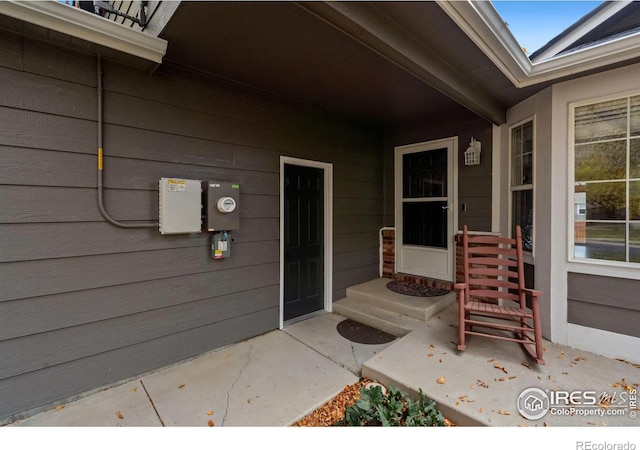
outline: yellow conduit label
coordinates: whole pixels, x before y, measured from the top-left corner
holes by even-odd
[[[103,150],[104,149],[100,148],[98,150],[98,168],[99,170],[103,170]]]

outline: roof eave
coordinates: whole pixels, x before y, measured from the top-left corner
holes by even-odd
[[[0,13],[17,19],[93,43],[102,46],[123,52],[154,63],[161,64],[167,48],[167,41],[121,25],[94,14],[53,1],[10,1],[0,1]]]
[[[505,23],[490,2],[454,1],[439,0],[438,3],[451,18],[516,87],[521,88],[562,78],[571,75],[608,66],[640,57],[640,34],[632,35],[564,55],[532,63],[522,50]]]

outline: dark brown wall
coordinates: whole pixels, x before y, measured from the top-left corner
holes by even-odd
[[[95,56],[71,51],[0,30],[0,400],[0,421],[15,418],[18,414],[141,373],[277,328],[279,321],[279,157],[284,155],[329,162],[334,164],[334,301],[343,297],[347,286],[378,277],[378,235],[383,213],[381,133],[377,129],[353,125],[317,111],[223,85],[189,79],[185,74],[161,67],[154,75],[104,61],[104,176],[106,208],[116,220],[158,220],[158,179],[167,177],[240,182],[241,225],[235,236],[232,257],[218,262],[210,259],[208,234],[161,236],[157,229],[121,229],[106,222],[98,211],[96,196],[97,101]]]
[[[640,337],[640,305],[638,301],[638,292],[640,288],[640,281],[634,280],[574,273],[568,273],[568,322],[584,326],[618,333],[636,337]]]
[[[385,187],[384,226],[394,226],[394,147],[399,146],[457,136],[458,140],[458,221],[460,230],[466,223],[473,231],[491,231],[491,195],[492,191],[491,168],[492,126],[489,122],[464,109],[457,109],[453,111],[444,111],[442,116],[416,123],[393,127],[385,130],[385,143],[384,166]],[[464,166],[464,153],[473,137],[482,143],[481,162],[479,166]],[[467,210],[462,212],[461,204],[466,202]]]

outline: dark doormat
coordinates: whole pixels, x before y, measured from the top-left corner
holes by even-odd
[[[390,334],[367,325],[355,321],[350,319],[345,319],[337,325],[337,330],[341,336],[353,342],[364,344],[383,344],[391,342],[397,338]]]
[[[446,295],[449,291],[444,289],[426,286],[420,284],[396,280],[394,280],[387,283],[387,288],[392,291],[400,294],[419,297],[431,297]]]

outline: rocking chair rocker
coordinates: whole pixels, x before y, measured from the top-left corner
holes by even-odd
[[[453,288],[458,292],[459,315],[459,350],[465,350],[467,335],[475,335],[520,343],[526,352],[540,365],[544,364],[538,298],[544,294],[540,291],[524,288],[522,237],[520,226],[516,227],[516,239],[485,235],[470,235],[465,224],[462,237],[463,253],[464,283],[456,283]],[[531,309],[527,308],[527,296],[530,300]],[[477,331],[477,328],[484,328],[488,331]],[[506,332],[512,332],[512,337]]]

